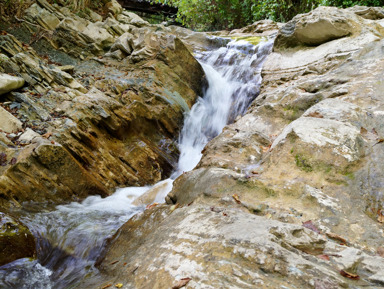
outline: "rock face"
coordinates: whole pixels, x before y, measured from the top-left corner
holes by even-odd
[[[178,150],[175,144],[184,116],[201,93],[204,77],[203,69],[180,40],[166,31],[163,26],[153,26],[132,13],[123,12],[116,0],[107,5],[111,15],[103,21],[94,13],[85,19],[71,13],[67,8],[41,0],[31,6],[27,11],[21,29],[12,29],[0,36],[0,71],[19,76],[15,78],[2,73],[0,79],[10,79],[19,81],[7,90],[1,88],[4,109],[0,107],[0,136],[1,158],[0,175],[1,207],[20,206],[24,201],[58,202],[82,199],[90,194],[108,195],[118,187],[152,184],[168,176],[177,160]],[[27,84],[21,91],[6,93],[21,86]]]
[[[11,217],[3,213],[0,213],[0,266],[20,258],[35,257],[36,253],[35,243],[34,238],[30,232],[27,227],[22,224]]]
[[[100,264],[106,284],[113,282],[124,284],[123,288],[170,288],[184,278],[191,278],[186,288],[377,288],[383,286],[384,261],[382,252],[384,219],[383,212],[383,110],[384,25],[381,8],[356,7],[344,10],[333,8],[321,7],[307,14],[297,16],[278,31],[273,53],[269,56],[263,68],[263,82],[260,95],[253,102],[245,115],[227,127],[205,147],[202,159],[196,169],[182,175],[175,181],[173,190],[167,197],[168,204],[145,212],[126,223],[115,236],[104,259]]]
[[[15,77],[10,75],[4,74],[0,74],[0,95],[19,88],[23,86],[24,84],[24,79],[19,77]]]
[[[315,46],[336,39],[351,35],[354,33],[358,33],[359,26],[357,17],[351,17],[351,13],[348,13],[336,8],[330,7],[320,7],[315,10],[305,15],[300,15],[295,17],[284,26],[280,31],[276,39],[275,51],[281,47],[292,47],[300,45]]]

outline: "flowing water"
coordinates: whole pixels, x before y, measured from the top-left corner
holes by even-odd
[[[73,203],[52,208],[42,208],[36,205],[32,205],[19,213],[23,222],[28,226],[37,239],[38,260],[21,259],[6,265],[0,268],[0,288],[39,289],[77,288],[76,284],[85,278],[97,275],[97,269],[94,265],[103,250],[106,240],[114,234],[126,221],[139,212],[143,211],[144,207],[136,206],[131,203],[152,187],[131,187],[117,190],[112,196],[103,199],[97,196],[89,197],[81,203]],[[237,116],[243,114],[253,99],[258,95],[261,82],[261,68],[265,59],[272,49],[273,39],[254,46],[245,41],[230,41],[227,46],[214,51],[201,52],[195,56],[203,66],[208,82],[208,87],[203,97],[199,98],[186,117],[179,141],[180,155],[178,166],[170,179],[165,180],[156,185],[161,188],[154,202],[163,202],[166,195],[171,191],[173,181],[182,173],[193,169],[201,159],[201,152],[206,144],[221,132],[225,125],[234,121]]]

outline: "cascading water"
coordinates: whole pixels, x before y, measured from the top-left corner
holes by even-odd
[[[58,206],[53,209],[32,208],[19,213],[23,221],[31,230],[37,239],[38,261],[23,259],[15,261],[0,268],[0,288],[31,288],[35,289],[64,288],[77,288],[76,284],[83,279],[98,275],[94,264],[104,248],[106,240],[115,233],[117,229],[136,213],[143,211],[144,207],[132,205],[134,199],[148,191],[151,187],[131,187],[117,190],[112,196],[103,199],[96,196],[89,197],[81,203],[72,203],[68,205]],[[171,191],[173,181],[182,173],[193,169],[201,159],[201,152],[208,141],[220,133],[226,124],[234,121],[237,116],[243,114],[253,99],[258,95],[261,82],[261,67],[266,57],[272,49],[273,39],[254,46],[245,41],[232,41],[227,46],[214,51],[202,52],[196,56],[203,66],[208,82],[208,87],[203,98],[199,98],[186,117],[179,141],[180,155],[178,166],[170,179],[161,182],[154,187],[160,187],[155,202],[162,202],[167,194]]]

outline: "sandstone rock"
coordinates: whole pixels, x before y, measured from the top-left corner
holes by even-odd
[[[111,50],[113,52],[119,49],[120,50],[128,55],[130,55],[132,52],[132,48],[129,44],[130,39],[134,38],[133,37],[133,35],[127,32],[126,32],[117,39],[116,40],[114,44],[112,45]]]
[[[0,129],[5,132],[10,133],[18,132],[18,131],[22,129],[22,124],[20,121],[7,111],[4,108],[0,107]]]
[[[295,138],[297,137],[299,142],[308,144],[308,155],[312,154],[316,158],[320,161],[327,161],[328,158],[325,155],[325,151],[329,151],[333,159],[328,159],[329,163],[337,166],[340,164],[336,159],[340,156],[350,162],[360,159],[363,153],[363,140],[358,130],[354,127],[348,124],[344,124],[340,122],[332,120],[308,117],[306,118],[300,118],[288,125],[272,144],[271,149],[273,149],[280,144],[289,141],[290,137],[296,142]]]
[[[130,24],[138,27],[142,27],[150,24],[148,22],[144,20],[136,14],[135,14],[131,12],[125,11],[121,14],[117,15],[116,19],[120,22],[126,24]]]
[[[90,17],[93,22],[95,22],[102,21],[103,19],[103,17],[97,13],[90,9],[88,12]]]
[[[186,276],[192,279],[187,286],[191,288],[227,288],[231,287],[250,288],[257,286],[264,286],[276,288],[283,286],[310,287],[318,280],[328,279],[336,286],[346,286],[346,281],[329,263],[312,256],[322,252],[328,243],[323,237],[301,226],[283,223],[248,214],[234,208],[228,208],[218,205],[214,208],[207,206],[193,206],[177,209],[170,215],[169,208],[159,207],[135,217],[120,229],[100,267],[105,276],[105,283],[123,282],[127,287],[152,287],[167,288]],[[147,275],[148,269],[152,273]],[[133,271],[135,274],[126,274]]]
[[[117,15],[121,13],[122,13],[123,9],[119,3],[115,0],[112,0],[110,1],[105,5],[110,12],[115,15]]]
[[[47,201],[58,202],[81,199],[90,194],[106,195],[113,192],[116,187],[152,184],[169,175],[177,160],[178,150],[174,143],[183,120],[183,116],[190,108],[201,91],[204,73],[201,67],[181,41],[162,32],[154,33],[157,28],[148,27],[141,32],[160,40],[158,44],[138,42],[137,51],[148,46],[149,54],[139,54],[140,64],[136,65],[124,57],[133,50],[128,41],[133,42],[142,33],[126,34],[120,38],[114,48],[119,60],[111,58],[97,59],[103,66],[92,60],[78,60],[73,77],[62,70],[60,65],[54,66],[39,57],[32,48],[26,48],[11,35],[0,36],[0,51],[7,54],[5,69],[21,75],[29,84],[29,90],[23,93],[11,92],[12,101],[18,104],[18,113],[27,126],[43,137],[32,134],[29,130],[18,139],[9,140],[15,149],[7,151],[7,165],[1,167],[0,187],[6,198],[0,202],[0,207],[9,207],[23,201]],[[103,49],[114,43],[114,37],[121,32],[137,28],[128,24],[122,24],[111,18],[101,23],[94,23],[81,19],[64,9],[54,6],[52,10],[55,16],[61,14],[62,19],[55,31],[54,37],[58,44],[64,43],[65,48],[59,53],[52,47],[45,47],[49,55],[60,56],[59,61],[67,59],[69,51],[88,51],[90,47],[99,53],[104,42],[97,44],[86,32],[90,27],[106,36],[108,44]],[[85,182],[54,165],[62,161],[61,167],[66,167]]]
[[[0,266],[18,259],[28,257],[32,258],[36,257],[35,241],[33,236],[27,227],[6,214],[0,212]]]
[[[113,36],[109,33],[105,29],[100,27],[97,24],[91,23],[82,31],[82,33],[90,38],[95,44],[99,45],[104,48],[108,48],[112,46],[114,40]]]
[[[35,21],[44,28],[49,30],[53,30],[58,26],[60,22],[59,18],[49,11],[41,7],[35,3],[25,11],[27,19],[33,22]]]
[[[274,22],[275,21],[269,20],[261,20],[252,24],[240,29],[232,30],[230,34],[231,35],[235,35],[239,33],[250,34],[262,34],[266,36],[277,32],[277,30],[283,26],[283,24]]]
[[[36,137],[40,137],[40,135],[32,130],[33,129],[27,128],[25,132],[20,136],[18,140],[23,144],[28,144],[32,142]]]
[[[11,91],[19,88],[23,86],[25,82],[24,79],[6,74],[0,74],[0,95],[4,94]]]
[[[347,10],[353,12],[359,16],[364,18],[367,19],[375,20],[382,19],[384,18],[384,9],[381,7],[374,7],[356,6],[352,6],[354,7],[347,8]]]
[[[306,14],[301,14],[296,16],[284,26],[281,29],[275,40],[274,50],[277,51],[281,49],[300,45],[315,46],[336,39],[351,35],[351,34],[359,30],[358,24],[342,10],[336,8],[320,6],[316,9]]]

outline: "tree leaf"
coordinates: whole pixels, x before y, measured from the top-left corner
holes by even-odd
[[[342,270],[341,269],[340,274],[343,276],[350,279],[354,280],[358,280],[361,278],[358,275]]]
[[[188,277],[187,278],[183,278],[179,281],[178,282],[178,283],[173,286],[172,289],[178,289],[183,287],[187,285],[192,279]]]
[[[237,194],[233,194],[235,195],[232,195],[232,197],[235,201],[236,203],[241,204],[241,202],[239,196]]]
[[[344,244],[348,243],[347,240],[340,236],[336,234],[329,232],[326,233],[327,237],[328,237],[335,240],[339,241]]]
[[[330,257],[329,256],[324,254],[325,255],[318,255],[317,257],[323,260],[330,261]]]
[[[320,234],[320,231],[316,226],[311,220],[305,222],[304,223],[303,221],[302,226],[311,230],[319,234]]]

